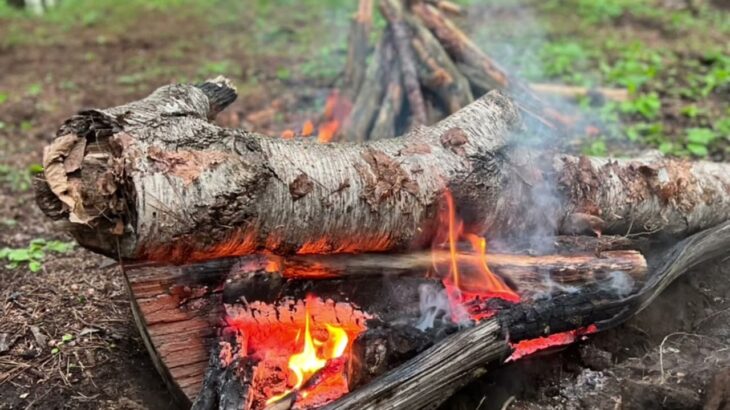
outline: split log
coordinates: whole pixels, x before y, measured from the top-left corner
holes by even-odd
[[[352,100],[358,95],[365,78],[365,74],[367,66],[366,62],[369,51],[369,39],[372,26],[372,11],[373,7],[372,0],[360,0],[358,4],[358,11],[352,19],[348,41],[348,54],[344,77],[344,91],[349,99]]]
[[[458,256],[458,264],[466,267],[479,268],[485,260],[491,271],[499,276],[524,296],[531,294],[544,294],[551,285],[578,285],[609,280],[618,272],[629,276],[631,281],[641,282],[647,270],[646,260],[638,251],[607,251],[598,256],[594,254],[555,255],[534,256],[511,254],[490,254],[485,257],[476,254],[460,252]],[[267,258],[267,267],[269,272],[275,271],[287,279],[330,279],[363,276],[421,276],[435,268],[443,276],[448,273],[452,255],[447,251],[435,251],[392,255],[386,254],[331,255],[326,256],[310,255],[283,257],[271,256]]]
[[[437,217],[445,190],[452,191],[461,218],[470,231],[506,240],[531,240],[560,233],[654,233],[680,237],[717,225],[730,218],[730,165],[660,158],[614,160],[536,152],[517,147],[520,118],[517,107],[500,92],[492,92],[432,127],[416,129],[402,137],[362,144],[316,144],[272,138],[240,130],[221,128],[207,122],[234,99],[234,90],[225,80],[216,80],[199,86],[175,85],[162,87],[145,99],[114,108],[82,112],[66,121],[44,154],[45,178],[35,183],[37,203],[49,217],[63,222],[81,245],[106,255],[128,259],[192,261],[265,250],[281,254],[409,250],[429,247],[438,228]]]
[[[509,91],[519,102],[519,106],[524,112],[545,125],[553,128],[557,126],[566,127],[570,125],[560,114],[550,108],[521,80],[511,75],[491,58],[474,43],[435,6],[424,2],[414,2],[411,8],[418,17],[438,39],[462,72],[469,79],[478,96],[495,89]]]
[[[425,105],[417,73],[414,54],[410,44],[411,32],[405,21],[403,6],[401,0],[380,0],[380,9],[383,15],[389,23],[389,27],[399,60],[403,75],[403,82],[412,116],[411,125],[414,126],[426,124],[427,119]]]
[[[378,113],[385,93],[385,88],[388,83],[388,74],[394,70],[395,58],[395,52],[388,36],[384,36],[376,47],[373,64],[369,65],[361,90],[354,101],[352,109],[344,122],[342,130],[342,138],[346,141],[365,141],[370,132],[375,117]]]

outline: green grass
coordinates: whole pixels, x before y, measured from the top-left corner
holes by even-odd
[[[687,2],[690,6],[669,8],[660,0],[496,0],[486,5],[482,0],[457,0],[459,4],[475,7],[493,7],[505,10],[504,16],[511,16],[513,11],[528,7],[533,19],[516,25],[510,18],[490,20],[487,25],[474,20],[469,30],[473,38],[504,65],[520,73],[531,81],[550,81],[581,85],[623,87],[630,92],[630,101],[594,107],[585,100],[581,105],[588,115],[597,119],[608,131],[599,137],[586,137],[582,144],[584,151],[597,155],[614,153],[620,144],[657,148],[668,154],[704,158],[726,153],[730,144],[727,94],[730,90],[730,45],[721,39],[730,33],[730,13],[712,7],[709,2]],[[115,78],[117,84],[135,89],[164,80],[184,80],[186,75],[203,78],[224,73],[241,81],[242,90],[259,88],[274,81],[286,84],[330,84],[341,73],[346,57],[346,41],[349,17],[357,6],[353,0],[129,0],[66,0],[43,16],[34,16],[12,9],[0,1],[0,24],[6,24],[0,44],[62,42],[64,34],[74,29],[94,28],[101,33],[95,41],[105,44],[127,30],[144,14],[157,13],[178,17],[193,16],[211,36],[197,43],[187,41],[183,29],[181,38],[170,44],[165,63],[152,64],[144,57],[128,63],[133,67]],[[45,95],[39,83],[30,85],[17,97]],[[373,42],[386,23],[375,13]],[[242,63],[226,50],[245,50],[248,65]],[[181,60],[192,60],[188,71],[178,70],[176,63]],[[211,47],[201,52],[185,45],[202,43]],[[91,62],[101,58],[89,50],[85,58]],[[11,97],[0,90],[0,105]]]
[[[18,248],[11,248],[7,247],[0,249],[0,260],[4,260],[7,262],[6,267],[10,269],[15,269],[21,266],[26,266],[32,272],[37,272],[42,268],[42,264],[45,258],[48,253],[67,253],[74,248],[74,243],[51,240],[46,240],[42,238],[38,238],[31,241],[26,247]]]
[[[42,172],[43,167],[39,164],[32,164],[25,169],[18,169],[8,165],[0,164],[0,185],[4,186],[15,192],[24,192],[30,190],[32,177],[36,173]]]

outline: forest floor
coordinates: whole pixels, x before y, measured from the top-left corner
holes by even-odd
[[[321,113],[328,92],[337,84],[346,57],[345,42],[353,2],[341,0],[253,1],[134,0],[129,2],[69,0],[40,18],[18,13],[0,3],[0,250],[0,336],[0,408],[167,409],[175,405],[152,365],[132,319],[126,287],[118,268],[109,260],[74,246],[36,207],[30,188],[33,172],[38,172],[42,149],[63,120],[82,108],[114,106],[144,96],[159,85],[175,81],[198,81],[221,73],[231,77],[239,88],[240,99],[217,119],[221,124],[277,134]],[[498,60],[531,81],[624,87],[631,91],[631,100],[623,103],[560,102],[583,111],[601,124],[601,135],[572,136],[568,144],[575,150],[601,156],[656,148],[667,154],[722,161],[730,159],[730,15],[727,2],[666,0],[605,0],[533,1],[468,1],[469,16],[460,23]],[[446,408],[485,409],[515,408],[698,408],[709,398],[713,378],[730,380],[727,352],[730,346],[730,263],[726,258],[677,280],[653,306],[623,326],[552,356],[525,359],[490,374],[448,402]]]

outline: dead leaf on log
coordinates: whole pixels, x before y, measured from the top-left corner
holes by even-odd
[[[45,178],[52,192],[56,194],[60,201],[67,206],[70,212],[68,221],[85,224],[89,222],[92,218],[85,212],[80,192],[78,191],[77,186],[69,181],[68,174],[79,169],[85,151],[86,141],[75,134],[67,134],[58,138],[50,145],[44,149],[43,162]]]
[[[294,201],[295,201],[300,199],[312,191],[314,186],[313,182],[309,179],[308,174],[302,173],[295,178],[293,182],[289,184],[289,190],[292,197]]]
[[[468,141],[466,133],[460,128],[451,128],[441,135],[440,140],[443,147],[448,149],[460,156],[465,156],[466,152],[464,146]]]
[[[69,174],[78,170],[79,170],[84,157],[86,145],[86,139],[80,137],[72,147],[66,158],[63,163],[66,173]]]

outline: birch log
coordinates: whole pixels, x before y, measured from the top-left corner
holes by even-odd
[[[45,178],[35,184],[38,203],[45,213],[69,230],[83,246],[104,254],[127,259],[194,260],[266,250],[279,254],[409,250],[429,246],[435,234],[443,195],[447,189],[453,193],[458,212],[471,232],[486,233],[491,238],[531,238],[539,234],[599,232],[658,232],[682,236],[716,225],[730,218],[730,165],[669,159],[616,160],[558,155],[519,148],[521,125],[517,107],[503,93],[492,92],[431,127],[419,127],[401,137],[358,144],[348,143],[318,144],[274,138],[238,129],[225,129],[208,122],[235,98],[235,91],[225,79],[215,79],[198,86],[176,85],[163,86],[144,99],[114,108],[81,112],[66,121],[44,153]]]

